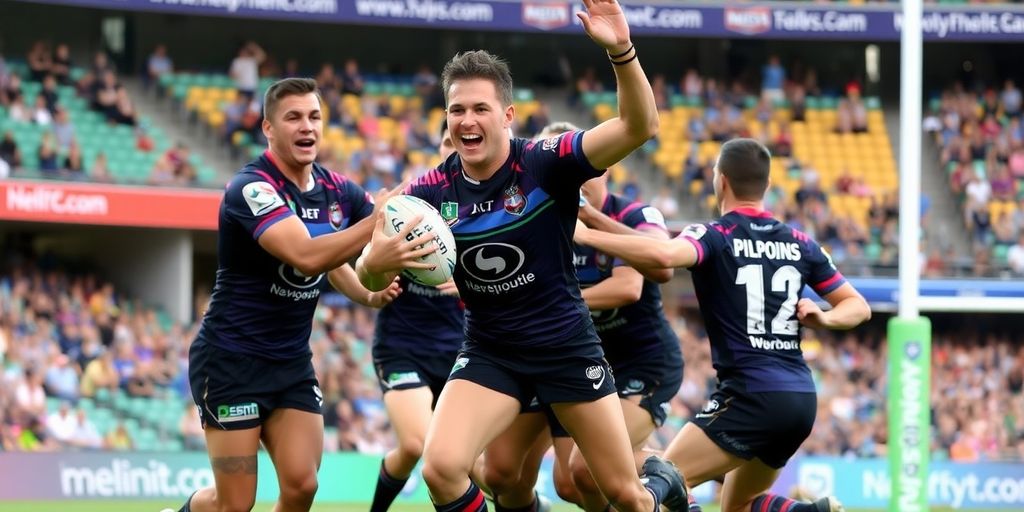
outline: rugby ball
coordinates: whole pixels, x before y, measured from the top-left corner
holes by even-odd
[[[396,236],[416,215],[422,215],[422,219],[407,237],[411,240],[425,233],[436,233],[437,237],[433,241],[438,247],[437,251],[420,258],[420,261],[432,264],[431,269],[405,269],[401,275],[420,284],[428,286],[436,286],[446,282],[453,277],[456,261],[456,248],[453,234],[439,213],[433,206],[419,198],[408,195],[397,195],[388,200],[383,207],[385,218],[384,229],[387,236]]]

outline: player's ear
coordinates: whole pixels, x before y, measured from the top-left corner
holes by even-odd
[[[264,136],[267,140],[270,140],[271,127],[271,123],[268,118],[264,118],[261,124],[261,128]]]
[[[512,124],[514,119],[515,109],[514,105],[511,104],[505,108],[505,117],[503,125],[505,128],[509,128]]]

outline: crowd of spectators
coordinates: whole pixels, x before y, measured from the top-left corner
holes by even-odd
[[[931,102],[924,120],[924,129],[932,138],[939,149],[939,162],[947,172],[949,189],[960,204],[965,225],[969,232],[974,258],[980,271],[991,273],[1007,267],[1016,276],[1024,276],[1024,128],[1021,123],[1021,115],[1024,104],[1021,91],[1013,80],[1005,80],[999,87],[987,86],[969,89],[958,83],[945,90]]]
[[[113,285],[94,274],[70,271],[54,257],[7,253],[0,272],[0,437],[3,451],[76,450],[127,450],[137,446],[138,421],[118,412],[114,420],[99,426],[97,415],[118,395],[135,400],[170,400],[174,422],[147,425],[168,439],[179,439],[178,449],[201,449],[205,443],[187,385],[187,355],[197,324],[179,325],[118,291]],[[1005,325],[990,328],[983,322],[974,322],[966,328],[937,328],[933,348],[933,450],[936,457],[963,461],[1024,459],[1024,346]],[[849,334],[807,332],[802,346],[819,388],[818,419],[813,433],[803,446],[804,453],[867,457],[884,455],[886,447],[886,351],[881,321]],[[325,295],[316,313],[310,341],[314,364],[323,391],[327,450],[382,454],[395,443],[374,375],[369,347],[376,317],[372,309],[354,306],[335,293]],[[698,314],[692,309],[667,311],[680,339],[686,363],[684,383],[671,404],[670,420],[650,440],[653,447],[664,447],[687,418],[701,408],[715,382],[708,341]],[[197,310],[202,310],[206,297],[200,295]]]

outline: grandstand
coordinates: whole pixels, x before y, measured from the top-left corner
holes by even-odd
[[[215,271],[215,213],[222,186],[237,168],[266,149],[260,128],[262,92],[277,78],[298,75],[316,77],[325,102],[322,164],[374,190],[425,172],[437,164],[437,131],[444,114],[436,75],[452,51],[483,46],[508,57],[516,74],[516,135],[529,136],[545,117],[591,126],[612,116],[616,106],[609,68],[572,23],[568,5],[565,18],[530,19],[517,2],[480,0],[491,9],[490,22],[425,21],[410,14],[394,20],[337,10],[317,20],[296,12],[287,21],[248,7],[231,13],[168,3],[125,2],[124,12],[101,0],[0,3],[0,211],[0,473],[0,500],[63,500],[104,495],[66,471],[152,469],[181,477],[170,487],[119,487],[108,503],[176,505],[188,487],[208,476],[203,439],[187,385],[187,356]],[[768,3],[768,26],[746,26],[760,5],[632,2],[654,10],[650,23],[634,32],[644,66],[657,85],[662,128],[657,138],[610,172],[612,189],[663,206],[673,229],[714,216],[711,161],[723,141],[736,136],[758,137],[773,149],[770,209],[821,241],[880,313],[893,310],[897,251],[919,251],[926,288],[941,296],[1024,298],[1014,280],[1024,277],[1024,134],[1017,54],[1020,33],[970,34],[965,23],[939,39],[937,22],[925,23],[926,50],[922,246],[900,247],[897,237],[898,49],[891,5],[853,1],[834,4]],[[933,315],[931,451],[938,480],[931,502],[964,510],[1024,508],[1024,349],[1014,315]],[[836,492],[857,510],[881,509],[887,501],[887,402],[885,314],[850,334],[807,333],[803,349],[819,385],[819,418],[796,463],[783,474],[777,491]],[[335,294],[323,294],[310,341],[325,401],[326,451],[323,474],[337,483],[321,487],[316,508],[368,501],[379,458],[394,442],[374,376],[369,347],[375,314]],[[666,310],[681,340],[687,372],[668,421],[655,435],[651,447],[662,448],[702,404],[713,381],[709,347],[685,271],[665,288]],[[257,25],[264,54],[253,99],[242,94],[231,64]],[[926,8],[933,17],[994,12],[1024,17],[1014,6],[939,1]],[[821,32],[778,21],[827,11],[865,29]],[[414,481],[400,501],[425,511],[429,502],[422,482]],[[981,482],[971,497],[948,490],[971,479]],[[870,43],[882,56],[874,71],[865,56]],[[276,490],[260,486],[259,501],[273,501]],[[713,501],[713,485],[698,492]]]

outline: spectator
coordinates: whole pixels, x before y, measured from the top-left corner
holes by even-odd
[[[45,378],[45,388],[49,395],[73,402],[78,400],[79,394],[79,369],[76,362],[71,361],[67,355],[61,353],[54,356],[51,363],[46,371]]]
[[[94,450],[102,448],[103,444],[103,438],[99,433],[94,423],[89,420],[84,410],[80,408],[75,411],[75,419],[74,428],[68,441],[69,445],[73,448]]]
[[[53,120],[51,112],[47,107],[45,98],[42,93],[36,96],[34,105],[31,114],[31,118],[32,122],[40,126],[48,126],[52,124]]]
[[[186,403],[184,411],[179,422],[179,430],[184,439],[184,449],[198,451],[204,450],[206,446],[205,437],[198,411],[195,405],[191,403]]]
[[[771,55],[762,70],[762,97],[774,105],[781,102],[785,99],[784,91],[784,87],[786,79],[786,73],[784,68],[781,64],[780,58],[776,55]]]
[[[44,132],[41,138],[38,153],[39,170],[45,175],[51,177],[55,177],[60,169],[57,150],[52,134],[49,132]]]
[[[76,425],[76,420],[74,415],[71,410],[70,402],[65,400],[61,402],[58,410],[50,414],[46,418],[46,428],[56,442],[63,446],[67,445],[73,435]]]
[[[105,389],[110,392],[114,392],[119,387],[119,376],[117,371],[113,364],[113,354],[111,350],[101,349],[100,355],[89,362],[86,366],[80,381],[80,395],[86,397],[94,397],[99,389]]]
[[[364,80],[360,71],[358,61],[352,58],[348,58],[345,63],[340,78],[342,94],[350,94],[358,96],[362,96],[364,89]]]
[[[58,85],[57,81],[53,75],[47,75],[43,81],[42,88],[39,95],[43,97],[45,101],[45,106],[51,115],[55,114],[58,106],[59,98],[57,87]]]
[[[1003,111],[1008,117],[1015,118],[1020,118],[1022,103],[1022,95],[1020,90],[1016,86],[1014,80],[1008,78],[1004,83],[1000,98],[1003,106]]]
[[[66,109],[58,106],[52,125],[52,130],[56,144],[61,151],[65,151],[70,148],[74,140],[75,131],[69,115]]]
[[[82,152],[80,147],[76,141],[72,141],[64,158],[62,168],[66,171],[68,179],[80,179],[84,177],[84,164]]]
[[[10,165],[13,168],[17,168],[21,166],[21,154],[16,141],[15,141],[13,133],[11,130],[6,130],[3,137],[0,141],[0,158]]]
[[[108,167],[108,161],[105,153],[99,152],[89,170],[89,174],[90,180],[99,183],[114,183],[114,179]]]
[[[262,48],[252,40],[244,44],[239,48],[237,56],[232,62],[229,70],[229,74],[234,81],[239,94],[247,96],[250,100],[254,98],[259,84],[259,66],[265,60],[266,55]]]
[[[54,50],[50,71],[50,75],[54,77],[56,83],[63,85],[69,85],[71,82],[70,76],[73,65],[70,55],[70,50],[68,44],[64,43],[59,43]]]
[[[26,61],[29,71],[30,80],[37,82],[41,82],[47,75],[51,73],[52,65],[52,59],[50,50],[46,42],[40,40],[33,43],[26,57]]]
[[[110,120],[122,125],[136,126],[137,122],[137,116],[134,105],[129,96],[126,89],[122,87],[117,89],[116,101],[114,110]]]
[[[148,58],[146,72],[144,75],[144,84],[147,89],[151,87],[155,83],[159,83],[162,76],[172,73],[174,72],[172,59],[168,56],[166,45],[161,43],[156,45],[153,51]]]
[[[132,437],[125,427],[124,422],[119,420],[114,428],[106,436],[104,440],[104,447],[109,450],[114,451],[130,451],[134,449],[134,441]]]
[[[670,188],[666,186],[662,186],[659,190],[658,196],[651,201],[651,205],[662,213],[667,220],[674,220],[678,219],[679,211],[679,205]]]
[[[33,112],[24,102],[24,96],[18,95],[8,106],[8,110],[7,115],[9,120],[20,123],[28,122],[32,120]]]

